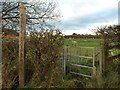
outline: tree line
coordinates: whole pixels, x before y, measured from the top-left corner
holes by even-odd
[[[74,33],[71,35],[66,35],[63,37],[68,38],[100,38],[100,35],[95,35],[87,34],[83,35],[85,34],[78,34]]]

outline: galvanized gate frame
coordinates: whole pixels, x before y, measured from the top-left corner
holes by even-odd
[[[92,59],[93,63],[92,61],[92,67],[79,64],[76,64],[70,63],[71,66],[75,66],[79,67],[92,69],[92,75],[87,75],[82,73],[78,73],[73,71],[70,71],[71,74],[74,74],[86,77],[94,78],[96,76],[96,72],[95,59],[95,55],[96,57],[95,52],[96,51],[95,47],[81,47],[77,46],[76,48],[80,48],[78,49],[83,48],[88,48],[92,49],[92,53],[93,52],[91,57],[86,56],[74,55],[75,57],[82,58],[87,58]],[[63,67],[64,75],[66,75],[66,62],[68,58],[67,55],[68,57],[68,47],[70,49],[75,46],[66,46],[64,47],[63,56]],[[100,73],[102,68],[101,65],[102,67],[101,63],[102,65],[101,59],[100,57],[99,61],[100,71]],[[73,56],[72,53],[71,49],[70,52],[69,56],[70,55],[71,56]],[[98,54],[101,55],[100,51]]]

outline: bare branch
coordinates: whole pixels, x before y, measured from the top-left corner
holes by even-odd
[[[48,19],[49,21],[51,20],[55,20],[55,18],[58,18],[57,15],[58,17],[57,13],[54,12],[56,7],[56,4],[54,2],[50,1],[39,1],[35,3],[24,3],[26,7],[26,24],[28,25],[26,25],[29,29],[30,25],[34,25],[34,30],[35,29],[38,29],[36,28],[35,27],[40,27],[40,29],[42,25],[44,29],[45,26],[46,27],[50,26],[49,25]],[[19,20],[19,12],[18,10],[19,2],[4,2],[2,5],[3,9],[2,7],[2,19],[4,23],[3,24],[4,27],[8,27],[11,28],[9,27],[13,28],[15,24],[16,26],[17,25]]]

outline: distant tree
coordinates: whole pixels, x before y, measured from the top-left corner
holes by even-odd
[[[72,35],[77,35],[77,33],[73,33]]]

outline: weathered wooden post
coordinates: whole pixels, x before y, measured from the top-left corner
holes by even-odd
[[[102,56],[101,54],[102,58],[102,68],[103,70],[102,71],[105,76],[106,68],[107,63],[106,65],[108,55],[108,51],[107,42],[106,38],[105,33],[102,33],[102,42],[101,46],[102,52],[101,51]]]
[[[101,75],[102,73],[102,49],[100,47],[100,53],[99,58],[100,56],[99,60],[100,72]]]
[[[20,30],[19,35],[19,85],[20,89],[22,87],[24,87],[24,48],[25,38],[25,34],[26,20],[26,9],[23,3],[21,1],[19,9],[20,12],[19,17],[20,17],[19,20],[19,26]]]
[[[67,53],[67,46],[65,46],[64,49],[64,57],[63,61],[64,60],[63,65],[64,69],[63,67],[64,71],[64,75],[66,75],[66,65]]]

